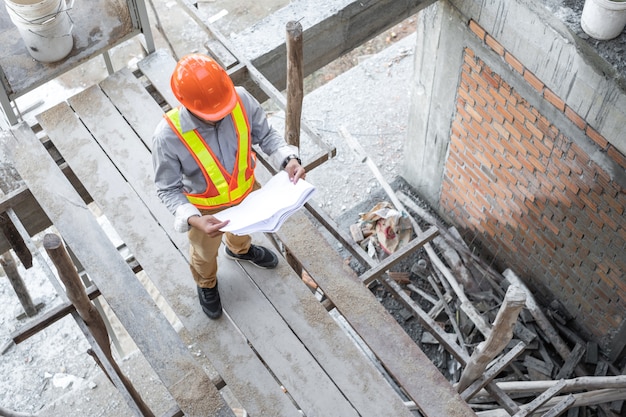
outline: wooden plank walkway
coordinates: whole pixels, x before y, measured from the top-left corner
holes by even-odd
[[[151,134],[163,111],[131,71],[125,69],[37,116],[39,123],[184,326],[185,333],[204,354],[240,404],[253,416],[290,416],[297,415],[316,416],[412,416],[402,399],[281,257],[277,270],[262,270],[220,257],[220,287],[225,313],[221,320],[209,320],[199,308],[195,287],[188,268],[187,237],[172,230],[173,217],[157,199],[152,181]],[[22,125],[10,132],[2,132],[2,142],[21,176],[150,363],[185,415],[232,415],[205,374],[200,371],[178,337],[154,305],[134,275],[108,240],[79,196],[28,126]],[[309,240],[297,238],[297,232],[315,239],[315,227],[301,215],[287,221],[278,235],[286,243],[376,355],[426,416],[469,416],[475,414],[372,295],[352,274],[330,247],[312,252]],[[167,90],[163,68],[172,68],[172,58],[159,51],[139,64],[158,92]],[[206,389],[207,398],[196,403],[193,386],[184,392],[186,373],[194,376],[191,383]],[[253,236],[256,242],[270,245],[263,235]],[[165,97],[172,106],[176,101]]]

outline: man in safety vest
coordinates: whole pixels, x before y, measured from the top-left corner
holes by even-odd
[[[209,57],[201,54],[190,54],[179,60],[171,77],[171,89],[182,106],[170,110],[156,128],[153,139],[152,155],[158,196],[175,216],[175,230],[188,233],[191,259],[190,264],[192,275],[197,285],[200,303],[205,314],[212,319],[220,318],[222,310],[217,281],[217,253],[224,236],[226,257],[248,261],[261,268],[274,268],[278,262],[276,255],[267,248],[251,244],[251,236],[239,236],[219,231],[229,222],[217,220],[212,214],[243,201],[250,192],[259,187],[254,178],[256,157],[251,145],[257,145],[269,156],[272,164],[285,170],[294,183],[306,175],[297,154],[298,148],[287,144],[277,131],[268,124],[265,113],[258,102],[243,87],[235,87],[225,70]]]

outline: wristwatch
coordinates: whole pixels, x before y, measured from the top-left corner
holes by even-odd
[[[294,154],[290,154],[292,155],[287,156],[281,165],[281,169],[283,169],[286,167],[290,160],[295,159],[297,160],[300,165],[302,165],[301,159],[296,155]]]

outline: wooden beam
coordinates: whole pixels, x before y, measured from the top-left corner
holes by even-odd
[[[51,325],[57,321],[76,310],[70,301],[66,301],[46,312],[41,316],[34,320],[26,324],[16,331],[11,334],[11,338],[15,344],[19,344],[37,333],[43,329]],[[100,292],[94,284],[85,289],[88,299],[93,300],[100,295]]]
[[[360,279],[363,284],[367,285],[377,278],[386,271],[395,265],[400,262],[433,239],[438,235],[438,228],[433,226],[417,236],[404,246],[361,275]]]
[[[457,386],[458,391],[461,392],[483,373],[490,361],[503,350],[510,341],[513,333],[513,328],[518,318],[520,310],[524,307],[526,299],[526,293],[519,287],[511,285],[508,289],[503,302],[498,312],[491,332],[488,338],[482,343],[477,346],[461,376],[460,380]]]

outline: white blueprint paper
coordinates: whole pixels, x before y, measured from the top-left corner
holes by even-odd
[[[291,214],[302,207],[315,191],[315,187],[301,178],[294,185],[289,179],[288,174],[284,171],[280,171],[273,177],[260,189],[252,192],[238,205],[224,210],[214,215],[218,220],[231,220],[221,231],[242,235],[257,232],[275,232]]]

